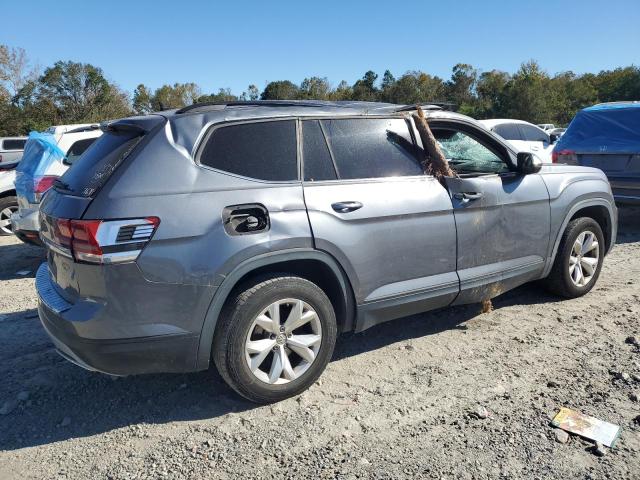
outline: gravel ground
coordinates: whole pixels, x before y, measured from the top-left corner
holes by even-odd
[[[3,236],[0,244],[0,479],[57,478],[125,479],[132,478],[453,478],[615,479],[640,478],[640,345],[627,337],[640,338],[640,210],[623,209],[617,246],[607,259],[597,287],[584,298],[568,301],[549,295],[537,285],[528,285],[494,299],[495,311],[480,315],[478,305],[448,309],[397,320],[360,333],[341,336],[334,359],[319,382],[301,396],[270,406],[255,406],[234,395],[213,371],[187,375],[155,375],[115,379],[83,370],[58,357],[38,323],[33,275],[43,256],[41,250]],[[616,448],[599,457],[589,442],[573,435],[563,444],[548,422],[562,405],[620,425],[624,430]]]

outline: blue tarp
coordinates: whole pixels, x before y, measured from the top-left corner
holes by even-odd
[[[35,177],[41,176],[46,174],[50,166],[57,162],[62,162],[65,157],[64,153],[58,146],[53,135],[48,133],[31,132],[25,147],[23,156],[16,170],[16,178],[15,183],[17,195],[28,199],[29,203],[34,203],[35,199],[33,188],[33,182]]]
[[[560,138],[554,149],[558,151],[565,150],[571,150],[577,153],[640,153],[640,103],[618,103],[597,105],[583,109],[573,119],[564,135]]]

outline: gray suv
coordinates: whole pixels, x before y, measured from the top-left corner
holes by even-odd
[[[550,289],[568,298],[583,295],[593,287],[616,236],[617,212],[606,177],[600,170],[578,166],[540,165],[529,153],[520,153],[469,117],[426,107],[429,125],[457,176],[440,180],[424,173],[425,154],[409,106],[359,102],[351,103],[268,101],[196,105],[179,110],[119,120],[103,126],[104,133],[46,194],[41,207],[41,237],[47,248],[47,261],[36,273],[40,320],[62,356],[83,367],[115,375],[205,370],[213,361],[229,386],[256,403],[277,401],[304,391],[318,378],[330,360],[338,332],[361,331],[382,322],[438,308],[483,301],[524,283],[544,278]]]

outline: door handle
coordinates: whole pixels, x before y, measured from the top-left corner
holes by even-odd
[[[463,201],[468,201],[477,200],[481,198],[482,198],[483,194],[480,192],[459,192],[461,193],[456,193],[452,196],[457,199]]]
[[[345,201],[341,202],[336,202],[331,205],[334,211],[341,213],[348,213],[360,209],[364,205],[360,202],[354,201]]]

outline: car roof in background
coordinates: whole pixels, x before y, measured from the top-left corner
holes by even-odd
[[[542,130],[539,126],[523,120],[515,119],[485,119],[483,120],[478,120],[481,124],[489,128],[492,128],[499,125],[510,123],[523,124],[530,125]]]
[[[583,109],[583,111],[591,111],[589,112],[598,111],[610,110],[621,109],[640,109],[640,101],[622,101],[618,102],[612,102],[597,104]]]
[[[62,125],[52,126],[48,128],[44,131],[45,133],[56,134],[68,133],[77,132],[88,131],[100,128],[98,124],[71,124],[67,125]]]

